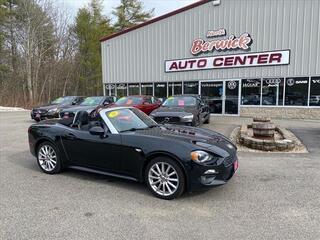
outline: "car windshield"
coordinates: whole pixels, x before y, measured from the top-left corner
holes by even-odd
[[[92,106],[99,105],[103,99],[103,97],[87,97],[87,99],[86,97],[80,105],[81,106]]]
[[[157,126],[157,123],[144,113],[137,109],[133,108],[126,108],[122,109],[112,110],[105,113],[107,117],[118,132],[133,131],[143,129],[151,128]]]
[[[186,96],[182,96],[180,97],[169,97],[163,104],[163,106],[169,106],[167,107],[173,106],[177,106],[181,107],[188,106],[195,106],[196,104],[196,98],[194,97]]]
[[[56,99],[51,102],[51,104],[71,104],[73,102],[74,98],[75,97],[60,97]]]
[[[137,105],[142,103],[143,98],[141,97],[123,97],[121,98],[114,104],[119,105]]]

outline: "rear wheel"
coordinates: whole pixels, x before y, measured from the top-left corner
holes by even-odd
[[[43,172],[50,174],[59,173],[61,170],[61,162],[59,152],[58,152],[56,147],[50,142],[47,141],[40,144],[37,150],[37,161],[40,168]]]
[[[158,157],[150,161],[146,168],[145,175],[145,180],[149,189],[156,197],[168,200],[170,200],[180,196],[183,192],[185,187],[185,178],[182,170],[180,166],[173,160],[169,158],[163,157]]]
[[[210,114],[208,114],[208,116],[206,120],[204,122],[205,124],[209,124],[210,122]]]

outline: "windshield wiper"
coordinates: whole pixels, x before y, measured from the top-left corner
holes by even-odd
[[[145,130],[149,128],[129,128],[131,129],[127,129],[119,132],[126,132],[140,130]]]

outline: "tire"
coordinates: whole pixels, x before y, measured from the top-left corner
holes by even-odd
[[[185,186],[185,177],[182,168],[173,160],[169,158],[165,157],[156,157],[149,162],[145,170],[145,181],[148,187],[152,194],[161,199],[170,200],[178,197],[184,192]],[[165,176],[161,175],[163,170],[164,167]],[[169,170],[166,174],[166,172],[169,168]],[[164,191],[162,190],[164,186]],[[159,184],[157,183],[159,180]]]
[[[41,143],[37,149],[37,162],[39,167],[44,173],[51,174],[55,174],[61,172],[62,167],[61,166],[61,158],[56,146],[47,140],[46,142]]]
[[[209,124],[210,122],[210,114],[208,114],[208,118],[204,121],[204,124]]]
[[[197,127],[201,125],[199,116],[196,116],[194,121],[192,125],[195,127]]]

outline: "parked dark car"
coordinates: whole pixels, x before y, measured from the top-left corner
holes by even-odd
[[[144,95],[135,95],[133,96],[129,96],[120,98],[112,107],[115,106],[131,106],[139,109],[148,115],[154,110],[160,107],[160,106],[162,102],[158,99],[156,97]]]
[[[161,107],[152,112],[150,115],[157,123],[163,123],[182,124],[192,126],[198,126],[204,123],[210,123],[210,109],[198,95],[178,95],[170,97],[163,103]]]
[[[106,107],[115,102],[117,97],[113,96],[92,96],[84,99],[79,105],[75,106],[71,106],[64,108],[60,112],[60,118],[74,118],[74,117],[78,111],[87,111],[90,117],[94,118],[96,114],[97,111],[101,108]]]
[[[34,119],[35,121],[39,121],[44,119],[57,118],[59,117],[59,114],[62,108],[69,106],[76,105],[80,104],[83,101],[84,97],[80,96],[63,96],[65,97],[60,97],[54,100],[48,104],[33,108],[31,111],[31,119]]]
[[[238,167],[238,160],[236,154],[236,147],[225,137],[211,130],[177,125],[159,125],[148,116],[136,108],[130,107],[117,107],[113,108],[106,108],[100,111],[98,121],[90,121],[87,111],[79,111],[74,120],[68,119],[57,119],[47,120],[30,126],[28,132],[30,151],[37,159],[37,163],[42,171],[49,174],[57,173],[66,168],[70,168],[123,178],[146,183],[149,189],[155,196],[165,199],[172,199],[181,195],[185,190],[189,191],[221,185],[226,183],[234,174]]]

